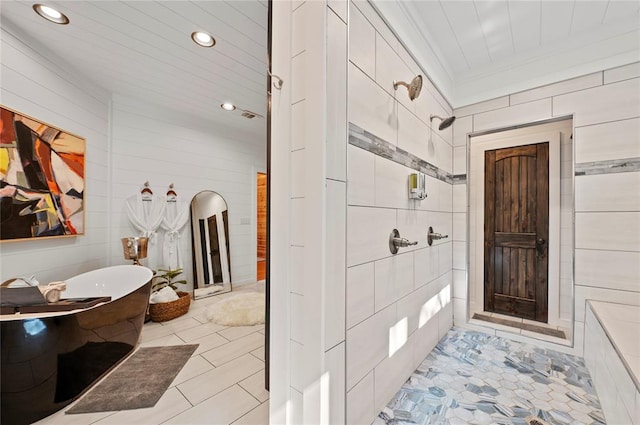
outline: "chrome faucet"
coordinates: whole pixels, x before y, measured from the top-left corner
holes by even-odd
[[[405,247],[417,245],[418,243],[417,241],[411,242],[408,239],[400,237],[399,231],[397,229],[393,229],[389,237],[389,248],[391,253],[394,254],[398,253],[400,247]]]
[[[427,239],[428,245],[430,245],[431,246],[434,240],[440,240],[446,238],[448,238],[448,235],[443,235],[439,233],[435,233],[433,232],[433,228],[430,226],[427,233]]]

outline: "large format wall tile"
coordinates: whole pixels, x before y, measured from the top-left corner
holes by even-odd
[[[414,257],[412,252],[396,254],[392,257],[381,260],[375,262],[375,311],[377,312],[391,304],[411,292],[414,288]]]
[[[347,26],[339,17],[329,12],[327,18],[327,100],[326,171],[327,178],[344,181],[346,180],[346,156],[347,140],[345,136],[347,132],[347,105],[345,97],[347,90],[347,75],[348,71],[347,50]],[[346,1],[344,4],[346,10]]]
[[[398,110],[398,147],[435,165],[434,162],[434,155],[429,155],[428,136],[429,138],[429,128],[404,106],[400,106]]]
[[[640,185],[640,172],[630,172],[628,173],[622,173],[576,176],[575,181],[575,212],[596,211],[640,211],[640,191],[637,190]]]
[[[584,127],[575,128],[575,162],[578,163],[640,157],[640,117],[626,120],[617,121]],[[640,109],[637,114],[640,115]]]
[[[397,144],[397,106],[395,100],[391,97],[380,87],[372,80],[356,67],[349,63],[348,115],[350,121],[390,143]]]
[[[357,8],[350,8],[349,25],[349,59],[364,72],[375,80],[375,29]]]
[[[504,96],[499,98],[489,100],[462,107],[456,108],[454,112],[457,117],[463,117],[480,113],[508,107],[509,105],[509,96]]]
[[[396,211],[391,209],[379,208],[357,207],[349,206],[347,212],[347,265],[351,266],[391,256],[389,249],[388,242],[389,234],[396,225]]]
[[[394,88],[393,81],[403,81],[409,84],[414,76],[409,68],[403,62],[398,55],[380,34],[376,33],[375,80],[389,95],[393,96],[405,107],[410,111],[415,112],[415,101],[411,101],[406,87],[399,85],[396,91]]]
[[[633,79],[559,96],[553,98],[553,116],[559,116],[569,114],[574,114],[574,126],[578,127],[611,121],[620,120],[638,117],[640,109],[640,79]]]
[[[375,311],[374,300],[375,300],[374,269],[374,262],[371,262],[348,268],[347,271],[347,304],[346,323],[347,329],[351,328],[365,319],[373,315]]]
[[[607,70],[604,71],[604,84],[608,84],[628,79],[640,77],[640,62],[636,62],[631,64]]]
[[[466,146],[467,142],[467,134],[473,131],[473,116],[465,116],[463,117],[457,117],[452,126],[453,132],[453,146]]]
[[[474,115],[473,124],[473,130],[477,131],[495,129],[515,125],[522,124],[538,120],[549,118],[552,116],[551,99],[547,98],[526,103],[497,110],[481,113]],[[553,109],[554,115],[560,115],[555,108]]]
[[[381,311],[347,331],[347,367],[346,371],[347,379],[347,389],[351,389],[354,385],[370,372],[373,368],[389,354],[389,330],[396,322],[396,304],[392,305]]]
[[[425,247],[414,251],[414,276],[416,289],[417,288],[424,285],[436,279],[439,275],[438,264],[439,266],[439,249],[435,246],[427,246]]]
[[[575,218],[575,248],[580,249],[612,250],[625,251],[640,251],[640,212],[604,212],[598,213],[590,212],[588,213],[576,213]]]
[[[367,424],[372,423],[378,412],[374,408],[374,375],[373,370],[368,374],[347,393],[346,419],[348,424],[352,425],[363,424]]]
[[[638,283],[640,280],[640,252],[611,251],[607,251],[576,249],[575,254],[575,279],[576,285],[582,285],[639,292]]]
[[[355,205],[370,206],[375,205],[375,166],[376,156],[366,150],[350,145],[348,147],[348,205]]]
[[[405,166],[379,156],[375,156],[375,205],[379,207],[398,208],[409,208],[415,201],[408,199],[408,190],[409,174],[417,172]]]
[[[345,309],[336,309],[336,306],[344,306],[346,302],[346,279],[345,275],[346,263],[346,183],[330,180],[326,181],[326,190],[327,204],[332,207],[326,211],[326,245],[325,249],[326,255],[325,274],[326,278],[325,295],[325,316],[327,320],[325,324],[325,349],[332,347],[345,339]]]
[[[595,73],[575,78],[544,86],[510,95],[510,105],[514,105],[554,96],[586,89],[602,85],[603,81],[603,77],[602,72]]]

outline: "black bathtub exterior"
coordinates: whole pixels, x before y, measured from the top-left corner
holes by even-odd
[[[70,404],[134,350],[140,336],[148,303],[151,286],[151,281],[123,297],[105,304],[75,313],[43,318],[7,320],[0,322],[1,380],[0,409],[0,423],[14,425],[29,424],[48,416]]]

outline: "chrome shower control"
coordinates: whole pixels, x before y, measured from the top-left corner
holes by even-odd
[[[439,233],[435,233],[433,232],[433,228],[430,226],[428,230],[427,237],[427,241],[429,246],[431,246],[432,245],[434,240],[438,240],[446,238],[448,238],[448,235],[443,235]]]
[[[405,238],[401,238],[398,229],[393,229],[389,237],[389,248],[391,253],[394,254],[398,253],[400,247],[406,247],[416,245],[419,243],[417,241],[411,242]]]

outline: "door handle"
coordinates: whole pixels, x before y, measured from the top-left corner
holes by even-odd
[[[544,252],[544,249],[546,242],[547,241],[543,238],[538,238],[536,242],[536,247],[537,251],[541,256]]]

